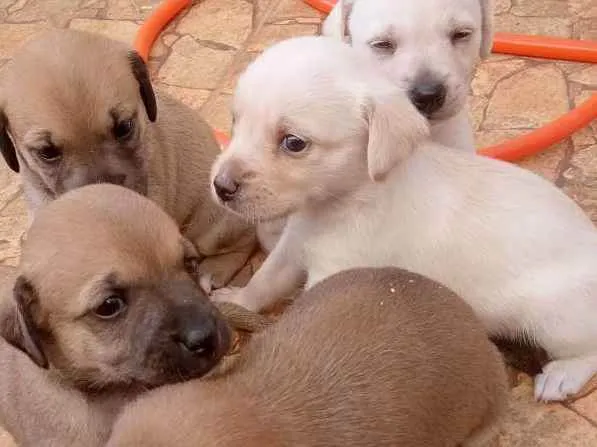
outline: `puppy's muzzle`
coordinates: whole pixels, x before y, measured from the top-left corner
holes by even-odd
[[[427,117],[429,117],[440,109],[444,105],[447,94],[447,88],[443,83],[437,82],[430,81],[426,82],[417,83],[409,90],[409,96],[411,101],[419,111]]]
[[[231,329],[223,316],[204,293],[191,281],[172,281],[162,285],[163,293],[169,295],[170,299],[175,304],[172,310],[171,331],[171,338],[178,351],[177,358],[178,368],[186,377],[198,377],[210,371],[230,349],[232,337]]]

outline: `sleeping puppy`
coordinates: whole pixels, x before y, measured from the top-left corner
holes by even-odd
[[[13,294],[4,294],[0,302],[0,413],[0,425],[9,431],[21,447],[103,446],[106,441],[113,419],[127,400],[150,388],[198,377],[210,372],[230,347],[230,330],[226,322],[196,283],[197,251],[180,234],[174,221],[154,203],[132,191],[119,186],[105,184],[82,187],[66,193],[38,212],[23,247],[22,259],[14,277]]]
[[[474,151],[473,133],[467,110],[467,98],[473,73],[479,59],[487,57],[491,52],[493,33],[493,0],[339,0],[322,26],[322,33],[350,43],[353,47],[372,54],[374,58],[373,64],[381,68],[391,80],[408,92],[411,101],[430,122],[432,139],[443,145],[470,152]]]
[[[337,446],[368,447],[429,447],[484,446],[496,435],[507,394],[504,368],[498,353],[489,342],[469,306],[446,288],[424,277],[394,268],[348,270],[334,275],[308,291],[271,327],[250,341],[236,369],[227,377],[160,388],[127,407],[115,425],[108,447],[158,447],[175,445],[179,447]]]
[[[300,285],[306,274],[307,288],[333,273],[352,267],[393,265],[428,276],[454,290],[471,305],[492,336],[523,337],[545,349],[552,360],[536,379],[536,398],[543,400],[560,400],[579,391],[597,370],[597,233],[591,221],[569,197],[541,177],[513,165],[484,157],[452,151],[430,141],[427,123],[403,92],[364,60],[369,57],[334,39],[313,37],[288,40],[264,52],[240,78],[234,100],[234,138],[213,167],[213,192],[223,205],[253,220],[266,220],[289,216],[287,227],[274,251],[244,289],[223,289],[213,297],[231,301],[259,311]]]
[[[213,275],[215,286],[225,285],[244,264],[256,245],[254,229],[232,214],[216,206],[209,196],[209,170],[220,150],[208,125],[190,109],[166,95],[155,96],[145,64],[138,55],[124,44],[96,35],[77,31],[54,30],[27,44],[17,53],[0,89],[0,149],[9,167],[22,175],[26,201],[32,215],[43,205],[72,189],[88,184],[104,182],[125,186],[154,200],[174,218],[187,239],[194,243],[201,255],[210,257],[202,268]]]

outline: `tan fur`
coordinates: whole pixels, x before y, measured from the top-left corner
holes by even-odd
[[[120,184],[148,196],[165,209],[176,221],[185,236],[194,243],[202,255],[210,257],[203,268],[212,275],[216,286],[223,286],[242,267],[255,247],[256,240],[254,228],[212,202],[209,192],[209,174],[211,165],[219,153],[219,148],[210,128],[202,118],[178,101],[157,91],[157,120],[152,102],[154,95],[144,64],[126,45],[97,35],[75,31],[55,30],[28,44],[17,53],[0,90],[0,145],[6,158],[16,149],[29,209],[33,214],[43,205],[69,190],[86,184],[104,182]],[[130,118],[134,118],[134,128],[130,138],[118,139],[114,133],[115,126]],[[50,144],[62,151],[62,159],[52,162],[44,162],[39,151]]]
[[[68,192],[40,210],[29,231],[18,270],[4,276],[12,275],[13,293],[4,293],[0,302],[0,406],[0,424],[12,433],[21,447],[70,446],[92,447],[104,444],[113,418],[128,399],[149,388],[200,376],[209,372],[230,348],[231,336],[228,325],[200,288],[196,271],[197,253],[179,232],[174,221],[153,202],[128,189],[114,185],[103,184],[87,186]],[[121,313],[102,318],[97,313],[106,300],[121,298],[127,305]],[[203,334],[201,350],[194,351],[189,348],[190,337]]]
[[[506,399],[506,377],[500,357],[467,305],[446,288],[424,277],[394,268],[348,270],[332,276],[305,292],[275,324],[257,336],[250,342],[238,367],[228,377],[164,387],[142,397],[126,409],[114,428],[108,447],[153,447],[174,445],[178,447],[339,446],[364,447],[404,446],[415,447],[456,446],[485,434],[494,433]]]

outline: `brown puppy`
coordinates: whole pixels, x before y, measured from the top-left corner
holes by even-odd
[[[155,96],[145,64],[138,55],[124,44],[93,34],[68,30],[54,30],[27,44],[17,53],[0,90],[0,149],[9,167],[22,175],[27,203],[32,215],[41,206],[67,191],[87,184],[105,182],[122,185],[149,197],[165,209],[176,221],[184,234],[204,256],[227,255],[216,260],[208,260],[204,269],[213,274],[216,287],[224,285],[245,262],[257,243],[254,228],[212,202],[210,195],[209,169],[219,153],[219,148],[209,126],[189,108],[164,94]]]
[[[213,368],[230,347],[230,330],[226,322],[196,283],[197,254],[193,246],[181,236],[174,221],[153,202],[128,189],[116,185],[103,184],[81,187],[65,194],[39,211],[29,230],[11,295],[0,300],[0,331],[6,342],[0,343],[0,425],[10,431],[21,446],[95,446],[105,442],[113,418],[124,402],[141,391],[160,385],[202,376]]]
[[[115,425],[108,447],[217,447],[303,446],[316,447],[350,446],[355,447],[443,447],[484,445],[496,434],[497,422],[505,404],[507,386],[503,364],[497,351],[486,338],[485,331],[466,304],[447,289],[424,277],[394,268],[348,270],[330,277],[309,290],[281,317],[280,321],[253,339],[238,366],[229,376],[219,379],[168,386],[147,394],[127,407]]]

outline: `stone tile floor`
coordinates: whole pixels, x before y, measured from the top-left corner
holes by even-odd
[[[172,23],[155,45],[150,63],[155,82],[164,89],[200,111],[213,126],[226,131],[230,124],[228,106],[236,77],[253,58],[272,43],[291,36],[316,34],[323,16],[297,0],[204,0],[194,2],[193,7]],[[597,65],[558,62],[494,55],[480,66],[473,82],[471,94],[471,110],[478,144],[482,146],[501,141],[538,127],[572,108],[597,90]],[[0,71],[20,44],[44,29],[55,27],[79,29],[96,32],[131,43],[139,26],[161,0],[0,0]],[[511,408],[499,442],[502,447],[561,446],[597,446],[597,393],[570,404],[543,405],[532,402],[532,380],[519,373],[513,379]],[[593,0],[496,0],[496,29],[501,31],[597,40],[597,3]],[[523,161],[521,165],[549,179],[571,196],[597,221],[597,122],[593,122],[589,127],[540,155]],[[20,236],[27,220],[18,179],[2,164],[0,171],[0,262],[13,265],[18,261]],[[0,447],[12,445],[8,436],[0,433]]]

